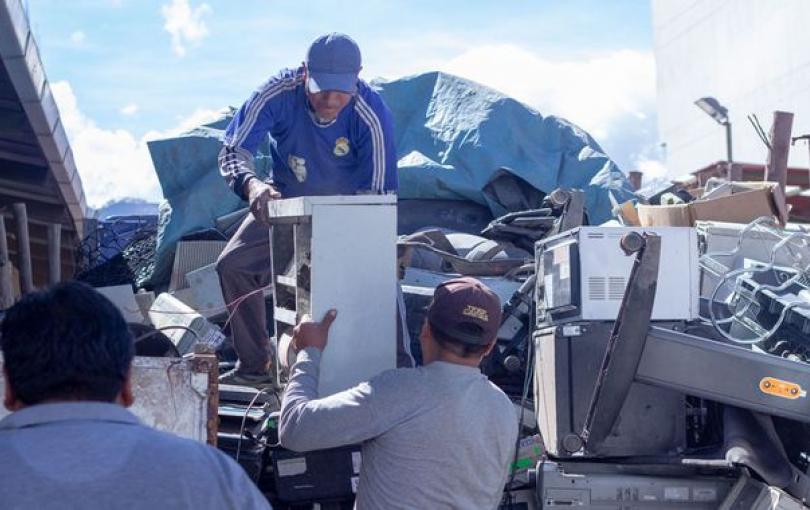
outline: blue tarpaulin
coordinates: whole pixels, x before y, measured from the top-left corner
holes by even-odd
[[[398,155],[401,198],[451,198],[471,200],[496,209],[497,205],[486,202],[482,190],[497,168],[504,167],[546,194],[559,186],[585,190],[587,211],[592,222],[600,223],[610,219],[612,207],[608,195],[609,188],[620,203],[633,197],[631,187],[615,163],[605,155],[598,143],[584,131],[564,119],[542,115],[535,110],[494,90],[465,79],[443,73],[433,72],[377,85],[380,92],[394,114]],[[506,211],[492,210],[496,216]]]
[[[633,197],[630,185],[616,165],[587,133],[564,119],[543,115],[522,103],[474,82],[444,73],[433,72],[388,82],[373,83],[393,112],[400,181],[400,198],[469,200],[489,207],[495,216],[506,212],[485,197],[483,189],[496,171],[505,168],[545,194],[559,187],[583,189],[586,195],[586,207],[592,223],[600,223],[611,218],[609,190],[620,203]],[[225,127],[233,114],[232,108],[223,118],[174,138],[149,142],[149,148],[165,199],[162,208],[154,282],[168,279],[175,243],[185,233],[214,226],[216,218],[246,205],[227,188],[217,168],[217,157]],[[256,163],[257,172],[267,176],[271,163],[266,143],[259,151]]]
[[[163,193],[164,199],[159,208],[159,223],[155,267],[151,280],[154,285],[169,280],[176,243],[184,235],[190,232],[214,227],[217,218],[247,205],[226,185],[218,169],[217,157],[222,145],[222,136],[235,111],[230,109],[223,113],[223,118],[194,129],[175,138],[152,141],[147,143]],[[267,176],[270,168],[269,143],[261,145],[255,164],[258,175]]]

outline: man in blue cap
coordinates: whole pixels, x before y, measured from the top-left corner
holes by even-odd
[[[397,191],[396,157],[391,114],[379,95],[357,76],[362,68],[359,46],[345,34],[333,33],[319,37],[310,46],[304,63],[298,69],[285,69],[257,89],[236,114],[226,131],[219,161],[221,173],[235,193],[249,202],[251,211],[219,257],[217,265],[225,301],[234,305],[234,301],[253,292],[249,297],[236,303],[239,307],[232,312],[231,331],[239,361],[237,368],[221,378],[221,383],[259,386],[271,384],[271,348],[266,321],[264,296],[255,290],[270,284],[268,202],[273,199],[317,195],[349,195],[361,193],[393,193]],[[272,138],[271,149],[273,164],[272,177],[267,183],[256,177],[253,160],[258,147],[268,135]]]

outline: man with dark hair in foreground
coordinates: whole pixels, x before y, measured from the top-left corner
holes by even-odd
[[[319,400],[317,392],[321,353],[326,346],[329,327],[336,317],[336,311],[330,311],[321,323],[303,322],[296,328],[293,341],[298,353],[283,399],[280,421],[280,438],[282,446],[297,451],[306,451],[362,443],[362,464],[356,502],[357,509],[468,508],[496,508],[501,498],[519,431],[514,408],[508,397],[482,374],[478,367],[482,358],[493,348],[500,324],[501,308],[497,295],[472,277],[448,281],[437,287],[420,338],[425,366],[387,371],[351,389]]]
[[[5,406],[13,413],[0,421],[0,508],[65,509],[156,508],[270,508],[268,503],[238,464],[214,448],[146,427],[125,408],[133,403],[130,369],[134,353],[133,341],[122,315],[106,298],[85,284],[70,282],[27,295],[8,310],[0,328],[0,346],[4,357]]]

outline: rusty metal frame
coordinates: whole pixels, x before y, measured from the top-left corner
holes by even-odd
[[[212,446],[216,447],[217,443],[217,433],[219,426],[219,421],[218,408],[219,404],[218,369],[218,360],[215,354],[203,353],[195,353],[188,358],[191,367],[194,372],[208,374],[207,395],[208,400],[206,425],[207,435],[207,443]]]

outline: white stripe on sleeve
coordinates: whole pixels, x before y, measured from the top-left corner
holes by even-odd
[[[240,147],[247,136],[253,128],[260,112],[264,108],[268,101],[282,92],[292,90],[302,82],[302,77],[296,77],[293,79],[286,79],[272,84],[262,91],[260,95],[249,105],[242,123],[238,128],[229,144],[229,145]]]
[[[357,112],[367,125],[372,135],[373,172],[372,183],[372,189],[380,193],[384,191],[385,170],[385,148],[384,137],[381,123],[377,115],[364,99],[358,95],[356,104]]]

